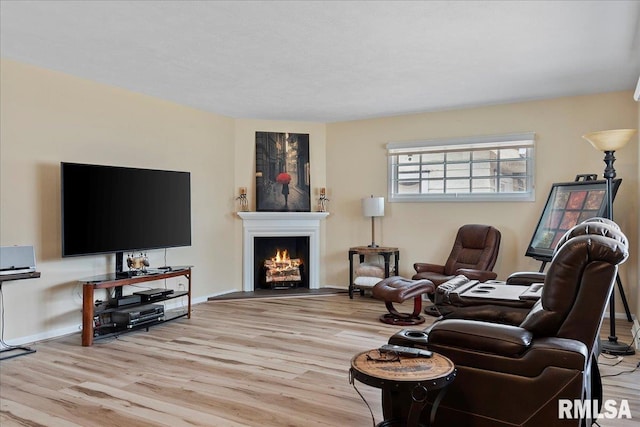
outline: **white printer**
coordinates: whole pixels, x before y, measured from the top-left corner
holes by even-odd
[[[27,273],[35,272],[36,270],[35,251],[33,246],[0,246],[0,275]]]

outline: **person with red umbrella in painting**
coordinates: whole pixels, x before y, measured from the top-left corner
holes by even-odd
[[[281,191],[284,196],[285,202],[285,209],[288,209],[289,184],[291,180],[291,175],[285,172],[283,172],[278,174],[276,178],[276,182],[282,184],[282,191]]]

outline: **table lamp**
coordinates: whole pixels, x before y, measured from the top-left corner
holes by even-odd
[[[594,148],[605,153],[604,159],[605,167],[603,176],[606,180],[607,208],[607,218],[613,221],[613,201],[612,184],[613,180],[616,176],[616,172],[613,166],[615,159],[614,152],[628,143],[637,131],[636,129],[617,129],[594,132],[583,135],[583,138],[591,143]],[[633,346],[619,343],[616,334],[615,321],[614,292],[612,292],[609,303],[610,315],[610,334],[607,341],[602,343],[602,352],[615,355],[631,355],[635,353]],[[622,285],[618,276],[616,277],[617,282],[622,301],[628,313],[628,306]]]
[[[374,248],[379,246],[375,242],[375,234],[374,217],[384,217],[384,197],[374,197],[371,194],[371,198],[362,198],[362,208],[363,216],[367,217],[371,217],[372,243],[368,247]]]

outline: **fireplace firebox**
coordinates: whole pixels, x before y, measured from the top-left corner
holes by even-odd
[[[243,291],[248,292],[255,290],[255,281],[254,240],[260,237],[289,237],[304,236],[309,238],[308,246],[309,250],[308,257],[305,261],[304,273],[308,284],[309,289],[320,289],[320,261],[321,239],[320,222],[328,216],[329,212],[237,212],[238,216],[243,219],[243,260],[242,264],[243,274]]]
[[[272,237],[254,237],[254,289],[270,289],[309,288],[308,276],[305,272],[309,257],[309,236],[274,236]]]

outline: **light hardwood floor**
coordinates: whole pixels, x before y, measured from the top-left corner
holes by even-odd
[[[0,362],[0,423],[1,427],[22,426],[241,426],[282,427],[332,426],[349,427],[372,426],[370,412],[347,379],[350,360],[356,353],[380,346],[400,328],[380,323],[376,318],[385,311],[384,304],[368,297],[324,296],[217,301],[194,305],[192,319],[183,319],[97,343],[92,347],[81,347],[79,334],[36,344],[37,353]],[[640,419],[640,372],[605,378],[607,398],[629,400],[634,420],[600,420],[600,426],[637,426]],[[381,421],[380,390],[357,383],[358,388],[372,408],[376,423]],[[615,366],[602,366],[604,375],[630,370],[640,361],[640,356],[626,357]],[[626,322],[619,322],[619,334],[623,343],[631,340]],[[615,360],[601,359],[603,364],[614,364]]]

